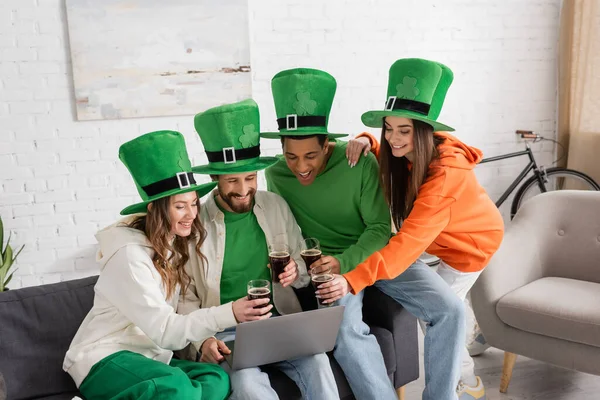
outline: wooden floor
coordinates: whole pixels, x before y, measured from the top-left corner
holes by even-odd
[[[497,349],[488,349],[483,355],[474,358],[476,366],[476,375],[480,376],[486,387],[487,400],[593,400],[600,399],[600,377],[564,369],[534,360],[519,356],[515,365],[510,385],[506,394],[499,393],[499,388],[504,352]],[[422,360],[423,341],[420,334],[421,366],[420,379],[407,385],[406,390],[406,400],[419,400],[424,386],[424,376]]]

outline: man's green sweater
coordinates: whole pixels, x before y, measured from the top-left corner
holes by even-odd
[[[268,190],[278,194],[287,201],[302,231],[303,237],[314,237],[320,241],[323,254],[335,256],[339,260],[342,274],[352,270],[374,252],[379,250],[388,243],[391,232],[391,221],[388,207],[379,183],[377,162],[373,154],[361,158],[354,168],[350,168],[345,154],[347,143],[337,142],[324,170],[316,177],[312,184],[304,187],[289,169],[282,155],[279,162],[266,170]]]

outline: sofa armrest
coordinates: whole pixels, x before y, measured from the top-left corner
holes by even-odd
[[[394,376],[394,386],[398,388],[419,378],[419,371],[418,342],[417,319],[398,303],[375,287],[372,286],[365,289],[363,305],[363,319],[370,326],[380,327],[386,329],[392,333],[394,343],[396,363],[396,370]]]
[[[7,398],[7,393],[5,381],[2,373],[0,371],[0,400],[6,400]]]

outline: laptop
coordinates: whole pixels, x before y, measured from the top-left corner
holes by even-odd
[[[275,317],[264,320],[246,322],[236,326],[235,341],[225,342],[232,352],[228,355],[224,355],[226,361],[232,370],[236,370],[264,365],[286,360],[294,359],[330,351],[334,348],[342,319],[345,306],[335,306],[324,308]]]

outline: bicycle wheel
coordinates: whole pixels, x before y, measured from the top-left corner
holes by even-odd
[[[565,168],[555,167],[546,169],[545,176],[545,185],[547,191],[564,190],[572,189],[573,190],[590,190],[599,191],[600,187],[591,177],[581,172]],[[518,190],[513,200],[511,208],[511,220],[522,204],[528,199],[542,192],[539,186],[537,177],[534,175],[525,181]]]

